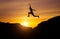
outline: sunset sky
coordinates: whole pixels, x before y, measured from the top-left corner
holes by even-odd
[[[34,28],[36,26],[38,26],[36,25],[43,21],[48,20],[48,19],[53,17],[56,16],[60,15],[60,0],[0,0],[0,22],[7,22],[14,23],[18,23],[22,24],[23,22],[27,22],[29,27],[33,27]],[[32,7],[32,8],[36,10],[34,13],[35,15],[39,15],[40,17],[41,18],[33,17],[32,15],[29,17],[27,17],[29,10],[29,3],[31,3]]]

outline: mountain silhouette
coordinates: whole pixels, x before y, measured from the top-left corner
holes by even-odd
[[[60,38],[59,36],[60,34],[60,16],[55,16],[57,17],[54,17],[50,19],[39,24],[38,25],[34,30],[36,39],[39,39],[37,38],[42,39],[51,39]]]
[[[27,39],[31,37],[30,35],[31,35],[32,28],[28,27],[25,27],[17,23],[13,23],[12,25],[12,23],[8,23],[0,22],[0,39]]]
[[[60,37],[60,16],[56,16],[56,17],[51,18],[46,21],[44,21],[38,24],[37,27],[36,26],[33,30],[31,27],[25,27],[18,23],[8,23],[0,22],[0,39],[53,39],[60,38],[59,35]]]

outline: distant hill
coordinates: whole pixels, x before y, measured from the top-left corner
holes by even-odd
[[[33,29],[29,27],[25,27],[19,24],[20,23],[15,23],[11,24],[13,23],[8,23],[0,22],[0,39],[22,39],[31,38],[29,37],[32,30]]]
[[[36,35],[35,36],[36,38],[45,39],[50,39],[54,38],[54,39],[56,38],[60,38],[59,36],[60,34],[60,16],[55,16],[57,17],[54,17],[50,19],[39,24],[38,25],[34,30]]]

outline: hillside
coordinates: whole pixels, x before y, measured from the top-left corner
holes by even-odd
[[[32,30],[33,29],[29,27],[25,27],[19,24],[20,23],[15,23],[11,24],[13,23],[8,23],[0,22],[0,39],[22,39],[29,38],[29,36]]]
[[[34,30],[36,35],[35,37],[37,38],[44,39],[49,39],[56,38],[60,38],[59,36],[60,34],[60,16],[55,16],[57,17],[54,17],[50,19],[48,19],[48,20],[43,22],[39,24],[38,25]]]
[[[60,16],[56,16],[56,17],[51,18],[46,21],[44,21],[38,24],[36,28],[33,29],[29,27],[25,27],[21,25],[19,23],[15,23],[11,24],[13,23],[8,23],[0,22],[0,39],[50,39],[54,38],[52,39],[59,38],[60,38],[59,35],[60,37]]]

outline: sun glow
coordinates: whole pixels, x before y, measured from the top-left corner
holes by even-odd
[[[24,22],[20,24],[23,24],[21,25],[28,27],[28,22]]]

